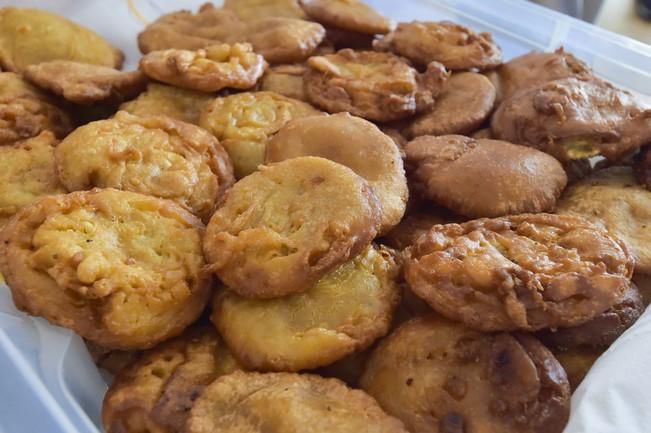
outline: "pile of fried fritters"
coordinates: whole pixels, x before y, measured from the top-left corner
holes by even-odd
[[[560,433],[568,420],[571,394],[596,359],[642,314],[651,294],[651,147],[651,108],[636,96],[601,79],[583,62],[565,51],[527,53],[506,63],[491,36],[451,22],[392,22],[358,0],[227,0],[222,8],[205,3],[199,10],[168,13],[148,25],[137,39],[143,55],[137,71],[120,72],[124,55],[86,27],[39,9],[0,8],[0,266],[17,307],[84,336],[97,364],[117,375],[104,398],[103,423],[108,433],[317,433]]]

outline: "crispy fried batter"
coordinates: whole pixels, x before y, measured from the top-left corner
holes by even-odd
[[[411,138],[423,135],[437,135],[458,134],[467,135],[479,129],[491,113],[495,104],[496,96],[495,88],[487,78],[481,74],[469,72],[465,72],[452,75],[446,84],[443,91],[436,101],[432,110],[421,115],[412,120],[405,131],[406,135]]]
[[[636,157],[634,165],[634,173],[637,181],[651,191],[651,145],[646,145],[640,152]]]
[[[148,116],[166,116],[189,123],[198,124],[200,115],[205,106],[209,102],[214,99],[212,95],[201,92],[194,91],[156,83],[149,83],[145,92],[141,94],[134,100],[125,103],[120,106],[121,110],[143,117]]]
[[[213,45],[194,51],[174,49],[150,52],[140,59],[140,68],[148,76],[153,79],[180,87],[207,92],[216,92],[225,88],[246,89],[253,87],[264,72],[267,64],[262,56],[253,52],[250,44],[243,44],[237,43],[232,45],[226,44]]]
[[[373,43],[376,49],[390,51],[405,57],[418,64],[424,65],[434,62],[439,62],[449,69],[454,70],[462,70],[475,69],[482,70],[489,69],[499,66],[502,61],[502,53],[498,45],[494,42],[490,33],[477,33],[470,29],[461,25],[447,21],[437,22],[424,22],[415,21],[399,23],[394,31]]]
[[[437,317],[431,316],[412,320],[404,324],[378,346],[371,355],[361,381],[362,388],[371,394],[388,413],[402,420],[412,433],[450,433],[471,432],[494,433],[561,433],[569,417],[570,391],[566,375],[561,366],[551,353],[533,337],[523,334],[483,334]]]
[[[263,55],[266,60],[271,64],[299,62],[305,60],[314,53],[325,37],[325,29],[317,23],[295,19],[278,17],[271,17],[247,23],[245,40],[253,45],[255,51]]]
[[[182,431],[186,420],[195,401],[206,386],[221,376],[240,369],[239,365],[232,357],[213,329],[209,327],[199,327],[190,329],[180,336],[144,353],[141,359],[129,365],[116,377],[105,396],[102,411],[102,422],[107,433],[176,433]]]
[[[390,20],[381,15],[372,8],[360,0],[299,0],[303,9],[308,16],[316,21],[328,26],[339,28],[345,30],[373,35],[376,34],[384,34],[389,32],[392,26]]]
[[[297,0],[225,0],[223,8],[233,11],[239,18],[245,21],[251,21],[263,18],[272,17],[283,17],[288,18],[307,19],[306,15],[300,6]]]
[[[200,125],[217,137],[228,153],[233,163],[235,174],[238,179],[253,173],[264,161],[265,149],[270,138],[283,126],[293,118],[315,115],[321,113],[308,104],[271,92],[246,92],[215,99],[205,107],[200,119]]]
[[[185,429],[185,433],[255,433],[272,432],[295,433],[321,433],[326,432],[349,433],[369,432],[378,433],[407,433],[401,422],[383,412],[373,398],[361,391],[350,389],[339,380],[323,378],[315,375],[288,373],[252,373],[236,372],[218,379],[206,388],[193,407]]]
[[[598,358],[603,354],[604,349],[585,347],[579,347],[567,350],[558,350],[552,349],[552,352],[565,371],[571,388],[572,392],[576,390]]]
[[[615,161],[633,152],[651,139],[651,108],[640,104],[635,96],[595,77],[584,76],[561,79],[524,90],[501,104],[493,116],[491,127],[497,138],[537,148],[553,155],[562,161],[587,158],[600,155]]]
[[[428,203],[409,213],[402,219],[400,223],[384,236],[382,240],[387,246],[401,250],[413,245],[420,236],[426,233],[435,225],[440,224],[444,224],[461,221],[459,216],[455,215],[450,211],[441,207]]]
[[[208,220],[217,202],[234,181],[231,163],[226,152],[215,138],[201,128],[165,117],[139,117],[120,111],[114,118],[90,123],[79,128],[63,140],[56,150],[56,157],[60,179],[69,191],[108,187],[147,194],[175,201],[204,220]]]
[[[414,246],[407,250],[408,258],[405,264],[405,277],[413,291],[428,302],[436,311],[452,319],[459,320],[476,329],[486,331],[511,330],[538,330],[546,328],[569,327],[582,324],[610,308],[629,286],[635,260],[625,244],[602,229],[581,218],[568,215],[525,214],[500,218],[475,220],[460,225],[452,224],[435,226],[425,235],[421,236]]]
[[[265,163],[271,163],[301,156],[316,156],[326,158],[348,167],[367,180],[379,198],[382,209],[382,221],[379,234],[386,233],[401,220],[404,214],[408,195],[407,182],[399,149],[391,138],[382,133],[375,125],[365,120],[346,113],[341,113],[325,117],[319,116],[306,117],[293,120],[286,125],[269,141],[266,151]]]
[[[261,79],[260,86],[260,90],[265,91],[270,91],[291,98],[308,102],[304,89],[303,75],[307,69],[303,64],[295,64],[293,65],[281,65],[269,68]]]
[[[0,68],[6,71],[21,72],[29,65],[55,60],[68,60],[117,68],[121,67],[124,57],[123,53],[119,50],[110,46],[108,42],[96,33],[61,16],[39,9],[7,7],[0,9]]]
[[[435,98],[441,90],[448,77],[444,67],[435,62],[429,64],[426,72],[420,74],[403,59],[392,54],[367,51],[357,52],[347,48],[330,55],[310,57],[307,63],[309,68],[304,78],[306,93],[311,102],[332,113],[347,111],[353,114],[370,120],[383,122],[400,119],[432,107]]]
[[[0,234],[0,271],[4,274],[18,308],[33,315],[44,317],[52,323],[72,329],[83,337],[104,347],[127,350],[150,347],[161,341],[179,334],[200,315],[210,295],[211,278],[203,271],[205,265],[201,249],[202,224],[199,220],[173,202],[135,193],[107,189],[44,197],[22,208]]]
[[[204,251],[212,269],[226,285],[242,296],[260,298],[272,298],[306,291],[326,274],[363,251],[376,235],[381,219],[380,203],[372,189],[365,180],[346,167],[328,160],[316,157],[300,157],[267,166],[236,183],[227,195],[226,200],[211,218],[204,240]]]
[[[457,213],[473,218],[551,211],[567,182],[566,175],[561,164],[553,157],[537,150],[497,140],[478,140],[458,135],[436,136],[421,136],[408,143],[405,148],[407,165],[411,167],[410,172],[411,179],[420,185],[425,197]]]
[[[146,78],[140,71],[122,72],[109,67],[64,60],[55,60],[28,66],[24,72],[25,78],[37,86],[50,91],[74,103],[89,105],[99,102],[121,102],[134,97],[144,90],[147,82]]]

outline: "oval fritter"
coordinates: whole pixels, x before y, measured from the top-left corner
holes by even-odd
[[[435,310],[449,318],[461,321],[473,328],[484,331],[525,330],[576,326],[586,322],[611,307],[630,284],[634,260],[626,245],[603,229],[581,218],[567,215],[524,214],[492,219],[480,219],[461,224],[437,225],[420,238],[413,247],[407,250],[408,258],[405,264],[405,278],[414,292],[429,303]]]
[[[179,334],[200,315],[210,296],[211,278],[204,271],[205,264],[201,248],[202,222],[173,202],[139,194],[110,189],[87,191],[42,198],[22,208],[0,234],[0,269],[11,289],[15,305],[30,314],[43,317],[52,323],[72,329],[83,337],[104,347],[125,350],[151,347],[161,341]]]
[[[498,433],[561,433],[569,417],[570,393],[568,382],[562,367],[550,352],[534,338],[525,334],[483,334],[437,317],[430,316],[412,320],[402,325],[373,351],[360,381],[362,388],[372,395],[388,413],[402,420],[412,433],[452,433],[465,432]]]
[[[350,31],[368,34],[372,35],[388,33],[391,29],[391,21],[360,0],[300,0],[301,6],[310,18],[325,25]]]

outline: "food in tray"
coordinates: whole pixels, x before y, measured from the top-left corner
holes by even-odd
[[[169,12],[144,27],[137,41],[143,56],[136,71],[121,72],[122,54],[95,33],[50,12],[16,8],[0,8],[0,197],[0,266],[17,307],[84,336],[96,365],[116,375],[104,399],[102,422],[107,433],[319,432],[454,433],[561,433],[569,416],[570,396],[598,357],[639,318],[651,298],[651,254],[647,248],[651,218],[651,112],[642,99],[596,77],[588,65],[562,48],[550,53],[531,52],[503,63],[502,51],[492,36],[456,23],[418,21],[394,23],[359,0],[226,0],[222,8],[207,3],[196,11]]]

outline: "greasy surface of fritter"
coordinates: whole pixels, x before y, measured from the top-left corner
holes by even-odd
[[[0,9],[0,68],[6,71],[21,72],[29,65],[54,60],[68,60],[119,68],[122,64],[124,57],[121,51],[110,46],[107,41],[91,30],[72,22],[61,16],[39,9],[7,7]]]
[[[459,320],[471,327],[482,331],[523,330],[576,326],[586,322],[611,307],[631,283],[634,259],[625,244],[602,229],[581,218],[568,215],[525,214],[500,218],[475,220],[462,224],[451,224],[435,226],[408,251],[408,258],[405,264],[405,277],[413,291],[428,302],[435,310],[451,319]]]
[[[281,95],[303,101],[307,101],[307,97],[304,90],[303,78],[306,68],[304,65],[279,65],[270,68],[266,71],[260,82],[260,90],[274,92]]]
[[[56,158],[60,179],[69,191],[89,189],[96,187],[108,187],[147,194],[175,201],[206,221],[210,217],[217,201],[234,182],[231,164],[228,155],[214,137],[201,128],[165,117],[139,117],[120,111],[114,118],[90,123],[79,128],[65,138],[56,149]]]
[[[477,140],[458,135],[435,136],[421,136],[405,145],[406,161],[412,180],[418,184],[425,197],[457,213],[473,218],[552,211],[567,182],[566,174],[561,164],[553,157],[537,150],[503,141],[482,139]]]
[[[223,7],[234,12],[239,18],[245,21],[251,21],[263,18],[272,17],[279,17],[303,19],[307,18],[300,6],[298,0],[225,0]]]
[[[194,51],[178,49],[172,49],[150,52],[140,59],[140,69],[149,77],[162,82],[185,88],[207,92],[216,92],[225,88],[246,89],[253,87],[262,75],[267,65],[263,57],[253,52],[250,44],[236,43],[232,45],[226,44],[211,45]]]
[[[228,153],[233,164],[236,177],[241,178],[248,175],[257,170],[258,166],[264,163],[266,145],[271,137],[291,119],[319,114],[320,112],[307,103],[293,99],[271,92],[246,92],[215,99],[204,107],[200,120],[200,125],[218,138]]]
[[[300,157],[267,166],[236,183],[228,193],[224,202],[210,220],[204,240],[204,251],[212,269],[227,286],[243,297],[270,298],[306,291],[326,274],[363,251],[376,235],[381,219],[381,210],[379,200],[367,182],[347,167],[322,158],[312,157]]]
[[[125,349],[147,348],[180,333],[198,318],[209,298],[211,279],[204,271],[205,264],[201,248],[202,223],[174,202],[134,193],[107,189],[80,192],[42,198],[22,208],[0,234],[0,269],[11,289],[14,301],[18,308],[33,315],[44,317],[52,323],[72,329],[83,337],[106,348]]]
[[[363,350],[388,331],[394,309],[400,297],[400,289],[396,281],[398,268],[390,252],[369,246],[363,253],[327,274],[305,292],[275,299],[258,300],[244,298],[230,291],[225,291],[216,296],[212,319],[234,355],[242,364],[251,369],[267,371],[296,371],[316,368],[330,364],[353,352]]]
[[[372,123],[346,113],[341,113],[325,117],[321,116],[304,117],[290,121],[267,144],[265,163],[271,163],[302,156],[316,156],[326,158],[350,168],[356,173],[366,179],[379,198],[382,209],[382,221],[379,234],[385,233],[400,222],[404,214],[408,195],[407,182],[399,150],[394,141],[382,132]]]
[[[373,35],[388,33],[391,29],[391,21],[360,0],[300,0],[301,6],[310,18],[324,25],[351,31]]]
[[[576,347],[568,350],[562,350],[552,349],[552,352],[565,371],[571,388],[572,392],[576,390],[596,361],[603,354],[604,349],[600,348],[582,347]]]
[[[435,225],[440,224],[444,224],[461,221],[460,217],[448,210],[432,204],[428,203],[422,205],[406,214],[399,224],[381,238],[381,242],[393,248],[402,250],[414,244],[417,239],[422,235],[426,233]]]
[[[437,22],[424,22],[414,21],[399,23],[394,31],[375,42],[376,49],[391,51],[407,58],[417,64],[425,65],[431,62],[439,62],[449,69],[454,70],[461,70],[476,69],[481,70],[494,68],[502,63],[502,54],[498,45],[494,42],[490,33],[477,33],[470,29],[461,25],[447,21]]]
[[[145,76],[139,71],[122,72],[110,67],[65,60],[56,60],[28,66],[24,72],[25,78],[37,86],[61,96],[67,100],[79,104],[89,105],[99,102],[120,102],[135,97],[145,88],[147,81]]]
[[[570,399],[569,385],[564,371],[551,353],[533,337],[523,334],[483,334],[438,317],[430,316],[412,320],[402,325],[375,349],[368,360],[366,369],[360,381],[362,388],[374,397],[387,413],[401,419],[412,433],[561,433],[569,417]]]
[[[350,49],[343,49],[334,54],[310,57],[307,62],[308,68],[304,78],[306,94],[311,102],[331,113],[346,111],[369,120],[384,122],[403,118],[418,112],[425,111],[433,106],[435,97],[440,93],[449,75],[441,64],[433,62],[428,65],[426,72],[420,73],[401,58],[392,54],[369,51],[354,51]]]
[[[190,410],[203,389],[218,377],[240,369],[238,365],[212,328],[208,327],[190,328],[183,334],[148,351],[137,361],[129,365],[118,374],[105,395],[102,410],[102,421],[107,433],[176,433],[182,431]]]
[[[616,160],[628,155],[651,140],[651,108],[640,103],[634,95],[598,78],[581,76],[561,79],[524,90],[501,104],[492,117],[491,127],[496,138],[537,148],[553,155],[561,161],[586,158],[602,155],[610,160]]]
[[[384,413],[375,400],[362,391],[350,389],[339,380],[323,378],[315,375],[288,373],[254,373],[234,372],[215,381],[204,390],[192,409],[185,428],[185,433],[261,433],[272,432],[295,433],[321,433],[326,432],[349,433],[407,433],[400,421]]]

